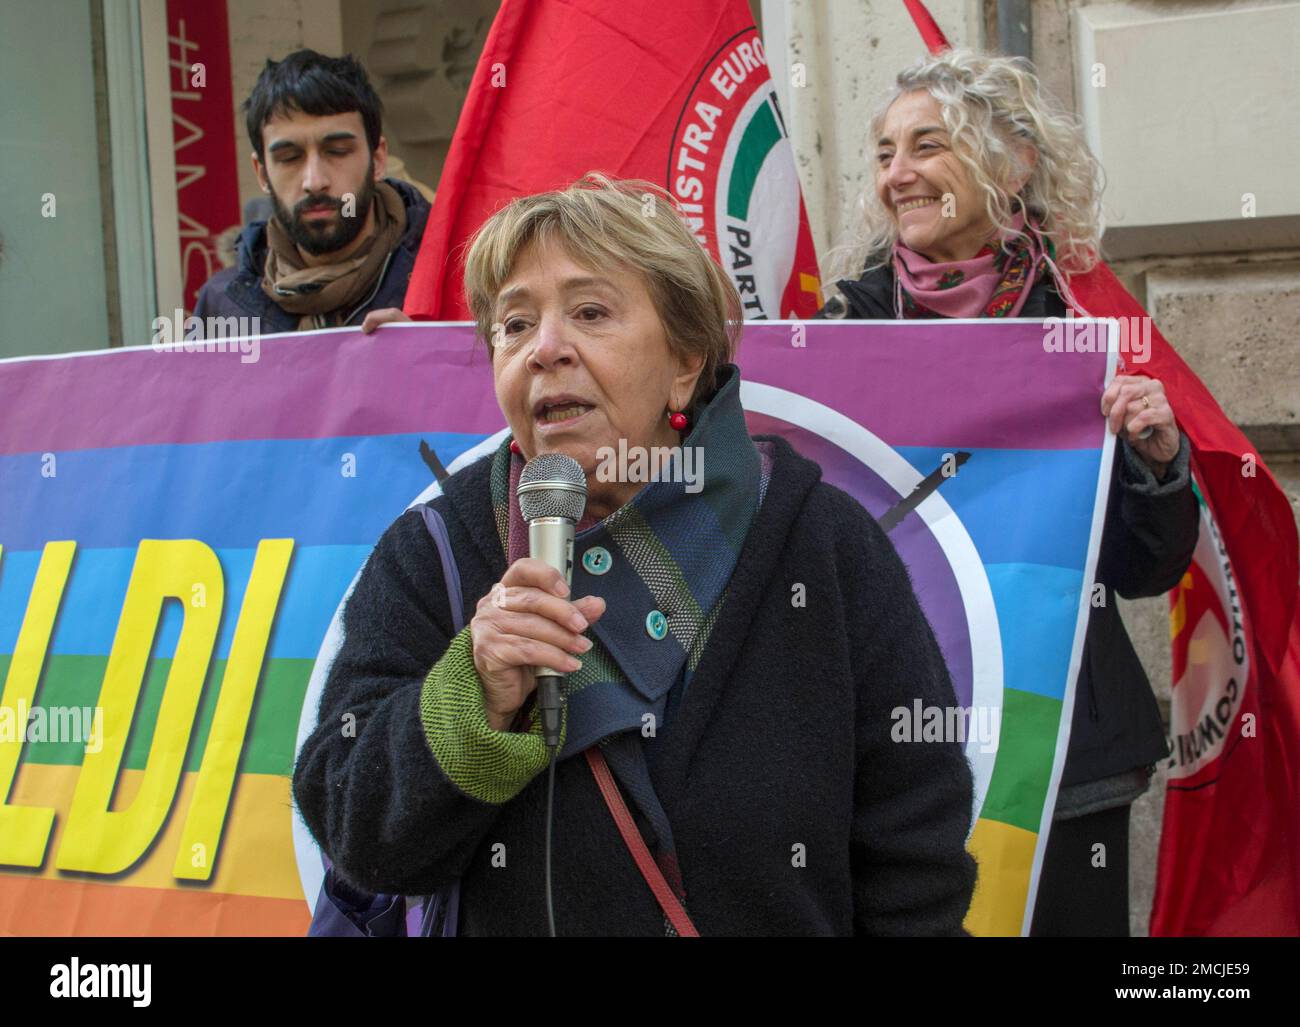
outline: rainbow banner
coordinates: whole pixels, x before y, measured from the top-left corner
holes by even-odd
[[[0,361],[0,803],[0,935],[305,935],[322,876],[321,855],[292,808],[290,783],[296,747],[312,726],[346,591],[380,534],[406,507],[436,494],[440,479],[493,448],[504,430],[486,354],[465,324],[389,325],[370,338],[350,329],[260,338]],[[749,323],[741,349],[742,397],[754,432],[781,433],[888,526],[946,655],[961,711],[895,710],[899,744],[916,744],[957,726],[975,773],[977,821],[968,845],[980,861],[980,881],[967,924],[974,934],[1018,934],[1026,929],[1065,750],[1089,602],[1113,448],[1097,404],[1115,365],[1115,340],[1097,325],[1093,344],[1077,344],[1089,322],[1075,321],[1066,347],[1041,322]]]

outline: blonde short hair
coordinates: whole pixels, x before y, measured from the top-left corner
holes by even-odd
[[[924,89],[937,101],[955,153],[983,198],[990,223],[1005,232],[1015,211],[1015,197],[1008,192],[1008,183],[1025,172],[1017,150],[1027,143],[1037,152],[1037,163],[1019,195],[1019,200],[1056,248],[1058,264],[1065,273],[1086,272],[1096,264],[1100,253],[1102,169],[1087,145],[1079,120],[1041,86],[1030,62],[1024,58],[989,55],[956,48],[921,60],[898,74],[895,89],[881,102],[870,122],[869,152],[873,152],[889,107],[903,94]],[[887,263],[898,234],[897,225],[878,197],[874,171],[858,202],[861,222],[853,240],[828,255],[828,281],[857,277],[865,270]]]
[[[741,328],[741,303],[735,285],[694,236],[666,192],[652,183],[636,180],[617,180],[593,171],[566,189],[517,198],[487,220],[470,241],[464,276],[466,298],[481,339],[491,347],[498,296],[521,252],[533,242],[554,241],[577,263],[594,271],[614,265],[642,275],[672,350],[679,355],[703,355],[704,361],[690,406],[707,397],[716,389],[719,368],[733,359]]]

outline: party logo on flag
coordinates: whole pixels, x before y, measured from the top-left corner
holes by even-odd
[[[1170,594],[1173,678],[1169,728],[1171,751],[1167,768],[1171,778],[1187,779],[1219,761],[1229,737],[1239,742],[1244,733],[1232,729],[1243,702],[1250,671],[1249,648],[1242,608],[1224,541],[1199,488],[1200,532],[1192,563],[1176,591]]]
[[[681,109],[671,141],[667,178],[671,194],[698,238],[714,254],[739,290],[746,320],[796,316],[801,291],[819,295],[817,278],[796,269],[816,267],[793,154],[760,37],[752,26],[732,37],[706,61]]]

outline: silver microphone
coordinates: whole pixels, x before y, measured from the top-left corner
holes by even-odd
[[[538,455],[525,466],[516,491],[522,515],[529,525],[529,550],[532,558],[541,560],[559,571],[571,586],[575,529],[585,510],[587,491],[586,477],[580,464],[572,457],[559,453]],[[560,737],[560,683],[565,675],[549,667],[534,667],[544,741],[551,748],[558,746]]]

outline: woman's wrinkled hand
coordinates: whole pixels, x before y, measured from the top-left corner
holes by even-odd
[[[1171,461],[1176,457],[1180,446],[1180,435],[1173,411],[1166,396],[1163,384],[1157,379],[1121,375],[1114,378],[1101,397],[1101,409],[1111,431],[1118,435],[1122,429],[1130,446],[1159,479],[1163,478]],[[1140,437],[1146,428],[1153,429],[1146,438]]]
[[[493,730],[507,731],[519,709],[536,686],[532,668],[544,665],[562,673],[570,673],[582,666],[576,657],[589,650],[593,644],[582,633],[606,611],[604,599],[590,595],[568,602],[569,586],[559,572],[540,560],[525,558],[516,561],[478,604],[470,626],[475,667],[482,682],[488,721]]]

